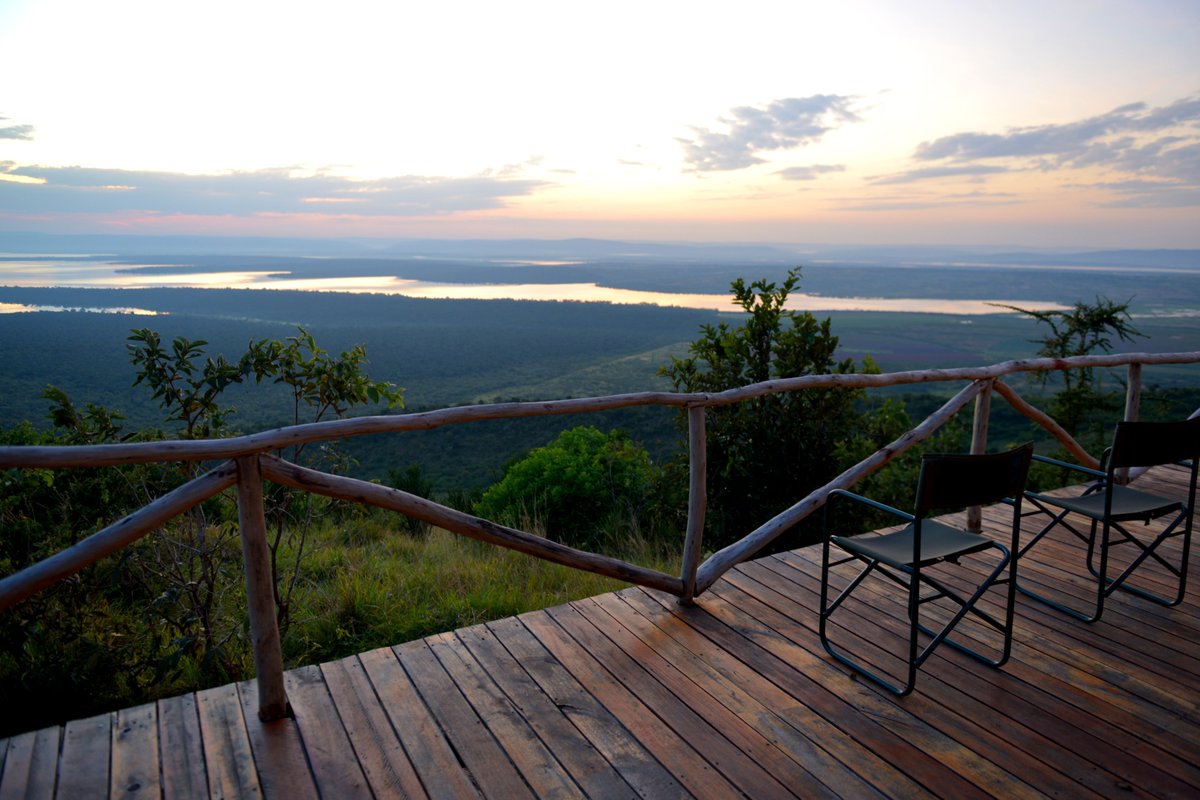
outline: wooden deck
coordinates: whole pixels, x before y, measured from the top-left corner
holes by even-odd
[[[1013,660],[1002,670],[990,670],[944,647],[925,664],[914,694],[900,701],[849,675],[826,656],[815,634],[820,549],[815,547],[745,563],[700,597],[695,608],[680,608],[672,598],[637,588],[378,650],[286,674],[295,718],[265,725],[257,721],[254,683],[231,685],[0,740],[0,797],[372,797],[886,797],[1200,797],[1200,609],[1195,588],[1179,609],[1163,609],[1121,592],[1111,599],[1102,621],[1089,627],[1020,597]],[[880,594],[877,605],[846,610],[861,616],[835,634],[876,662],[900,621],[900,604]],[[1082,597],[1082,582],[1071,576],[1079,551],[1053,544],[1020,564],[1024,581]],[[1165,469],[1141,480],[1161,491],[1179,491],[1181,476]],[[985,524],[997,524],[1004,510],[985,512]]]

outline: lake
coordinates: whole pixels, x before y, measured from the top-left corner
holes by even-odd
[[[654,291],[601,286],[594,282],[458,283],[408,279],[390,275],[344,275],[321,277],[298,276],[286,269],[203,269],[184,264],[137,264],[100,260],[93,257],[33,258],[19,254],[0,254],[0,286],[98,288],[229,288],[390,294],[422,298],[534,300],[639,304],[721,311],[735,310],[729,294]],[[985,298],[892,297],[793,293],[787,307],[812,311],[871,311],[975,315],[1011,313],[995,304],[1040,310],[1063,309],[1068,307],[1048,298],[998,296]],[[43,310],[58,310],[0,302],[0,313]],[[154,313],[144,309],[133,309],[142,313]]]

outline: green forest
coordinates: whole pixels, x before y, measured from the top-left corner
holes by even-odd
[[[1062,315],[1001,314],[984,316],[848,313],[819,316],[783,308],[801,278],[795,271],[782,280],[734,281],[729,314],[606,304],[415,300],[390,296],[261,291],[4,289],[2,301],[67,308],[135,307],[156,310],[158,317],[62,310],[0,315],[0,444],[82,443],[223,436],[348,415],[396,413],[499,400],[543,400],[649,390],[717,391],[777,377],[989,364],[1010,358],[1123,349],[1162,351],[1196,349],[1196,325],[1188,317],[1130,317],[1127,304],[1099,299]],[[8,710],[0,735],[245,677],[251,674],[235,502],[221,495],[120,553],[0,615],[0,700]],[[676,409],[647,408],[596,414],[485,422],[287,450],[281,455],[299,463],[377,481],[564,542],[672,572],[677,571],[686,508],[687,462],[684,419]],[[310,663],[616,588],[617,583],[451,536],[410,519],[273,488],[267,493],[273,577],[287,664]],[[959,387],[934,385],[918,392],[832,389],[773,396],[709,412],[709,504],[705,550],[722,547],[908,429]],[[66,547],[196,474],[194,465],[164,464],[89,470],[7,470],[0,493],[0,575],[8,574]],[[1098,372],[1022,386],[1095,448],[1120,414],[1123,376]],[[1200,387],[1184,367],[1147,370],[1143,417],[1176,418],[1200,406]],[[916,475],[917,453],[870,477],[861,488],[903,508]],[[998,403],[990,434],[993,447],[1046,437]],[[960,420],[935,437],[931,449],[962,450],[968,426]],[[813,526],[801,525],[774,545],[781,548],[813,542]],[[1107,338],[1080,339],[1076,324],[1107,332]]]
[[[49,384],[60,388],[78,403],[93,403],[123,413],[129,429],[165,427],[161,413],[134,382],[125,343],[131,329],[151,326],[167,341],[177,336],[206,341],[208,354],[236,358],[252,340],[287,338],[301,325],[334,354],[363,344],[371,376],[403,387],[406,411],[509,399],[538,400],[667,389],[671,384],[657,370],[685,352],[701,326],[738,318],[732,303],[728,314],[661,307],[559,302],[425,300],[383,295],[245,290],[150,289],[133,290],[0,288],[0,302],[67,308],[145,308],[161,313],[154,317],[72,311],[0,314],[0,421],[28,420],[43,429],[50,425],[42,392]],[[488,422],[348,444],[357,461],[350,474],[375,479],[418,462],[441,491],[483,488],[496,480],[504,463],[579,423],[629,429],[657,458],[667,453],[677,440],[672,414],[650,409],[583,418]],[[842,356],[860,361],[869,354],[882,371],[981,365],[1029,355],[1036,351],[1036,324],[1015,314],[972,316],[863,312],[829,313]],[[229,387],[230,432],[253,432],[289,422],[283,391],[271,384]],[[1136,349],[1154,352],[1195,349],[1200,341],[1200,322],[1191,316],[1139,317]],[[1189,386],[1188,370],[1169,366],[1155,368],[1146,379],[1163,388]]]

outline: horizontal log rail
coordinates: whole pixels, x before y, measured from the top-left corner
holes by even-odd
[[[823,505],[830,491],[848,488],[929,437],[975,399],[972,452],[985,452],[991,393],[1000,394],[1012,408],[1039,424],[1086,466],[1099,463],[1052,418],[1019,396],[1002,378],[1021,373],[1125,366],[1129,370],[1125,419],[1137,419],[1143,365],[1200,363],[1200,351],[1012,360],[989,366],[873,374],[827,374],[773,380],[716,393],[652,392],[561,400],[473,405],[398,415],[370,416],[299,425],[220,440],[168,441],[72,446],[0,446],[0,469],[101,467],[154,462],[225,461],[214,468],[67,549],[0,580],[0,611],[130,544],[212,496],[237,485],[247,593],[262,719],[273,719],[288,713],[267,548],[263,539],[263,479],[309,493],[393,510],[455,533],[557,563],[668,592],[688,604],[736,564],[745,561]],[[301,467],[270,454],[296,445],[375,434],[424,430],[476,421],[584,413],[643,406],[687,408],[690,456],[688,522],[680,576],[674,576],[608,556],[584,551],[474,516],[403,491]],[[916,427],[735,542],[701,561],[706,499],[705,410],[774,394],[822,388],[873,388],[962,381],[969,384]]]
[[[606,556],[576,549],[543,537],[494,523],[439,504],[409,493],[361,480],[329,474],[303,467],[272,456],[260,456],[263,476],[284,486],[341,500],[374,506],[399,512],[460,535],[511,549],[551,561],[679,595],[683,589],[680,578]]]
[[[131,514],[61,551],[14,574],[0,580],[0,611],[67,577],[77,573],[87,566],[126,547],[197,505],[234,485],[237,480],[237,468],[233,462],[226,463],[180,486]]]

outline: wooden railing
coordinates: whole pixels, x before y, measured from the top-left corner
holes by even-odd
[[[363,417],[294,426],[229,439],[70,446],[0,447],[0,469],[98,467],[137,463],[226,461],[71,547],[0,580],[0,611],[137,540],[214,495],[236,485],[248,604],[262,719],[276,719],[287,713],[279,632],[276,621],[269,550],[265,538],[264,479],[302,491],[392,510],[444,529],[561,564],[669,592],[688,604],[734,566],[748,558],[823,505],[830,491],[848,488],[928,438],[974,399],[973,452],[985,452],[992,393],[1046,429],[1083,464],[1095,467],[1099,462],[1050,417],[1026,401],[1000,379],[1013,374],[1084,368],[1128,367],[1125,419],[1137,419],[1143,365],[1200,363],[1200,352],[1159,354],[1146,353],[1010,361],[985,367],[911,371],[881,374],[817,375],[773,380],[716,393],[653,392],[566,400],[478,405],[401,415]],[[290,463],[272,454],[294,445],[372,434],[404,432],[484,420],[582,413],[639,406],[668,406],[688,409],[690,466],[688,516],[680,576],[675,576],[605,555],[587,552],[468,514],[409,493],[360,480],[332,475]],[[919,425],[733,543],[701,562],[706,503],[706,410],[766,395],[825,387],[866,388],[964,381],[967,385]],[[969,525],[979,528],[978,509],[969,514]]]

